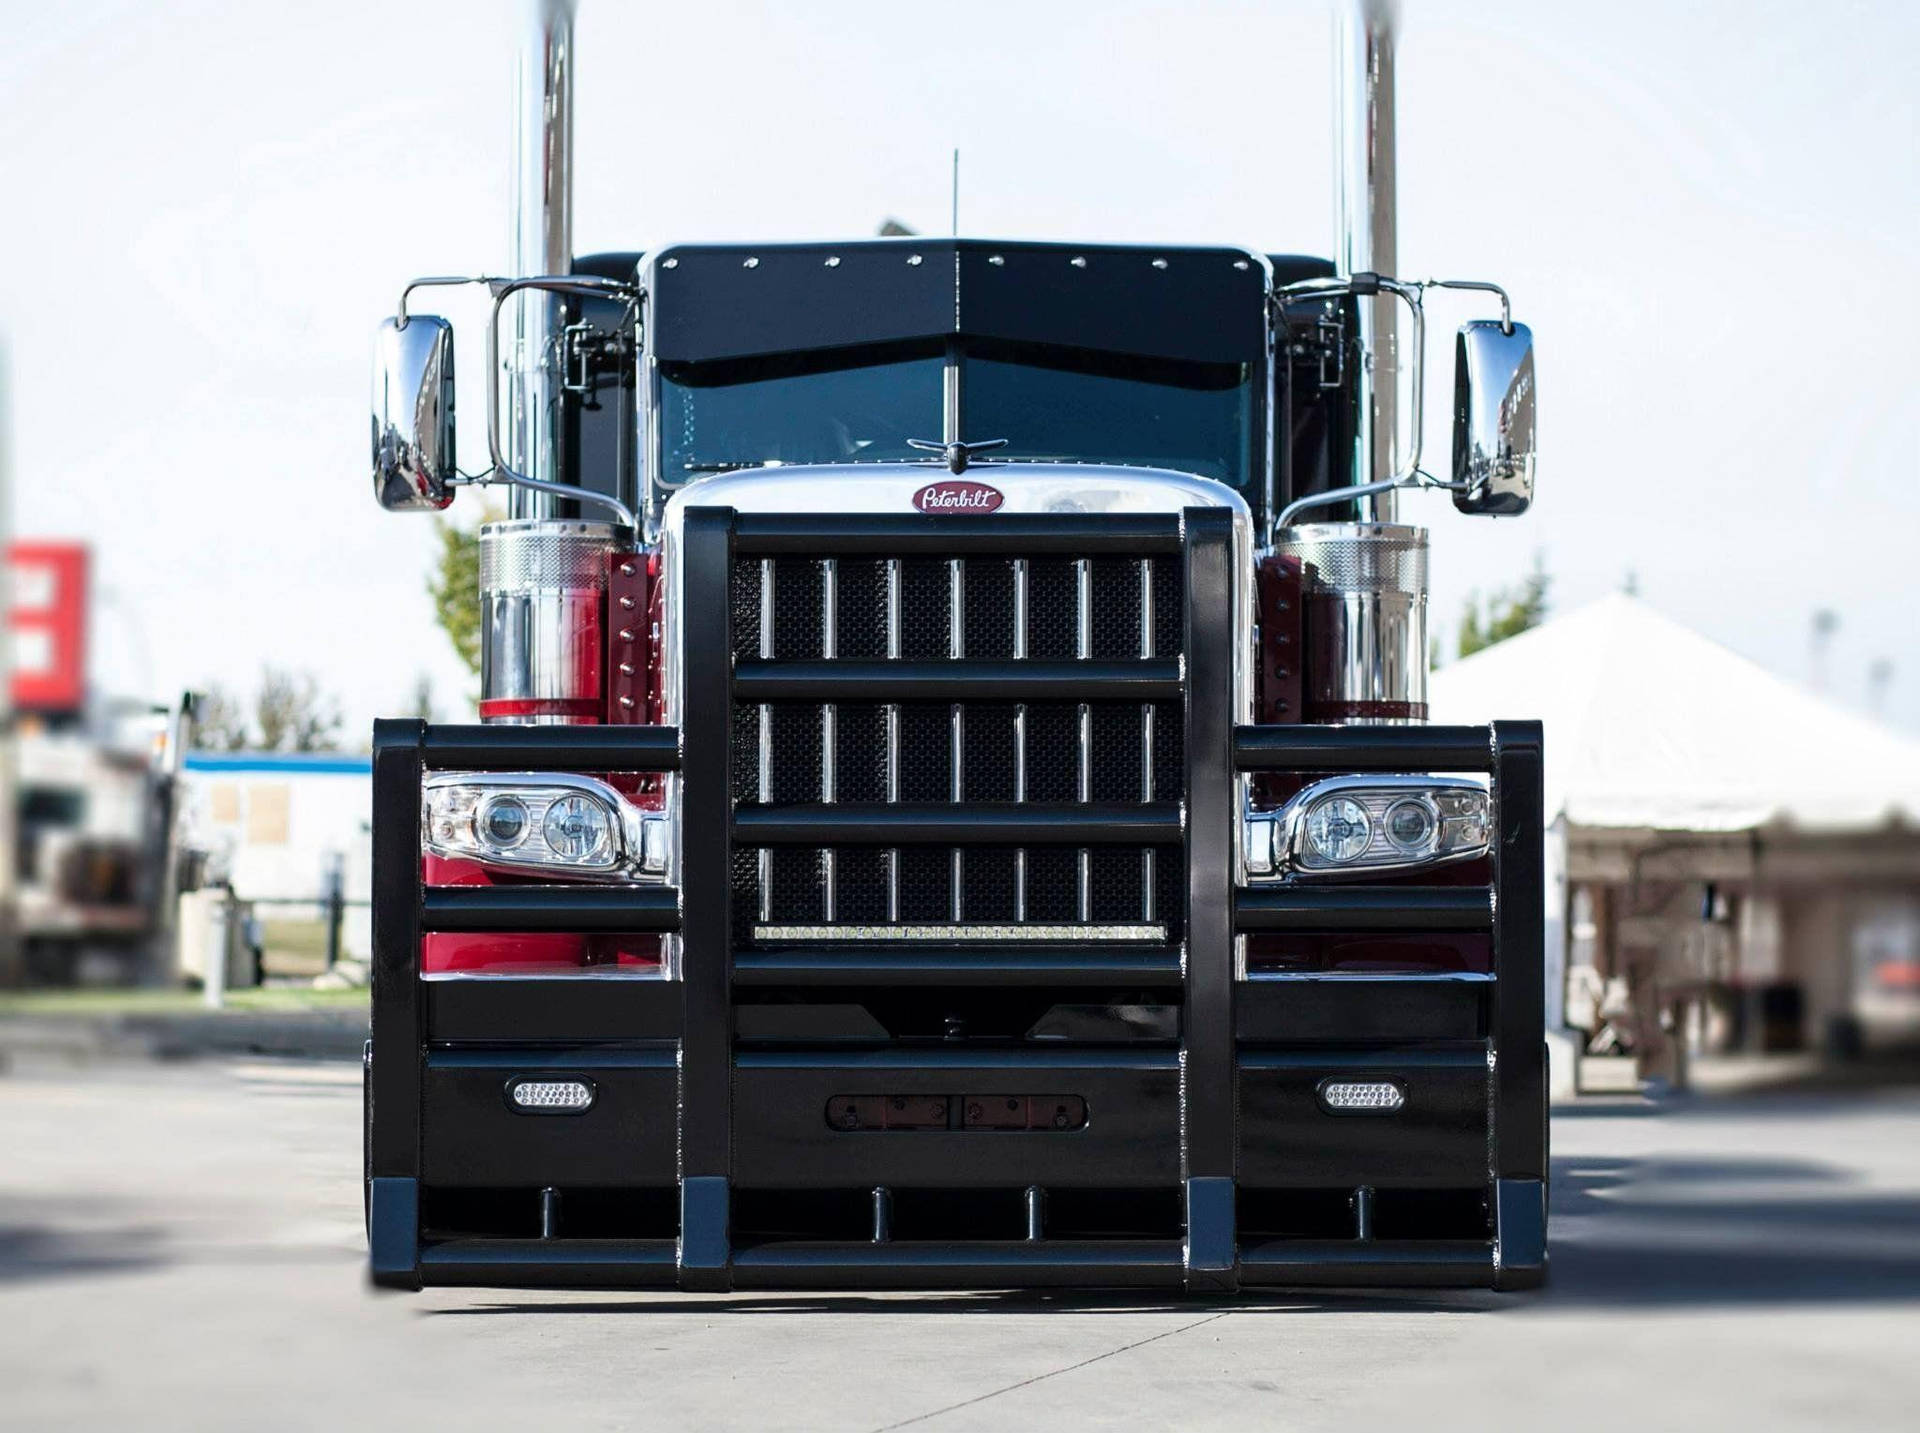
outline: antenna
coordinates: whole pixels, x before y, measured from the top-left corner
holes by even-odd
[[[951,236],[957,239],[958,231],[960,173],[960,150],[956,146],[952,153],[951,220]]]

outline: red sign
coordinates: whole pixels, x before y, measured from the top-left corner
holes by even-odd
[[[19,710],[59,714],[79,712],[85,701],[89,552],[81,543],[15,542],[8,550],[7,572],[9,587],[13,704]]]
[[[962,479],[950,479],[933,483],[918,490],[913,497],[914,506],[923,513],[946,514],[985,514],[997,510],[1004,501],[1003,494],[988,484]]]

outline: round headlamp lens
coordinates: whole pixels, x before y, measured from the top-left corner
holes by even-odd
[[[520,844],[528,832],[530,821],[528,809],[524,802],[513,796],[497,796],[486,804],[479,815],[478,830],[483,842],[490,848],[500,851],[508,850]]]
[[[1320,801],[1309,810],[1304,825],[1307,844],[1317,858],[1330,864],[1346,864],[1359,859],[1367,849],[1371,836],[1371,824],[1366,810],[1358,801],[1342,796],[1333,796]]]
[[[1433,811],[1424,801],[1409,798],[1398,801],[1387,810],[1383,824],[1389,841],[1402,854],[1424,854],[1431,845],[1437,832],[1437,820]]]
[[[606,863],[610,858],[613,838],[610,813],[599,803],[581,795],[568,795],[555,800],[547,811],[543,825],[546,842],[555,855],[564,860],[585,865]]]

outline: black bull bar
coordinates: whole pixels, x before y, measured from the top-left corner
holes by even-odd
[[[1546,1166],[1540,726],[1526,721],[1479,727],[1234,725],[1233,533],[1225,510],[1192,508],[1179,516],[762,516],[706,507],[687,512],[680,549],[684,728],[469,726],[381,720],[374,732],[373,985],[367,1157],[370,1263],[375,1284],[729,1289],[1156,1285],[1206,1292],[1262,1285],[1530,1285],[1544,1273]],[[1103,695],[1170,694],[1185,705],[1185,801],[1125,811],[979,804],[847,811],[734,802],[729,768],[735,701],[839,691],[843,700],[1002,700],[1021,683],[1073,692],[1072,673],[1006,663],[873,665],[733,661],[728,573],[735,554],[1180,555],[1186,600],[1185,662],[1098,663]],[[1181,939],[1162,947],[1026,942],[959,949],[915,940],[743,949],[729,893],[735,846],[856,840],[988,847],[1097,842],[1109,816],[1135,841],[1179,850],[1185,873]],[[421,780],[440,771],[678,772],[681,845],[677,887],[423,887],[420,851]],[[1487,772],[1495,822],[1490,885],[1338,884],[1241,888],[1234,881],[1235,773]],[[735,1039],[736,995],[771,988],[875,993],[918,986],[1150,990],[1179,1005],[1178,1037],[1164,1046],[980,1048],[964,1043],[752,1046]],[[1236,934],[1278,931],[1488,931],[1492,976],[1249,981],[1236,970]],[[421,978],[424,933],[676,932],[682,947],[678,979]],[[835,1094],[877,1088],[899,1092],[1072,1090],[1094,1117],[1072,1136],[928,1132],[844,1136],[820,1116]],[[436,1185],[613,1190],[645,1185],[660,1216],[617,1237],[564,1237],[543,1218],[537,1237],[445,1236],[422,1213]],[[1028,1187],[1026,1237],[893,1237],[888,1191],[932,1178],[960,1188]],[[742,1239],[735,1220],[743,1189],[769,1180],[790,1187],[872,1189],[871,1235],[832,1239]],[[1151,1184],[1178,1198],[1177,1224],[1156,1236],[1055,1237],[1033,1189],[1136,1189]],[[1470,1238],[1377,1237],[1369,1211],[1373,1185],[1436,1180],[1481,1190],[1486,1227]],[[1355,1227],[1319,1237],[1266,1238],[1241,1227],[1249,1188],[1302,1182],[1353,1189]],[[1330,1116],[1310,1095],[1329,1074],[1386,1070],[1441,1092],[1389,1119]],[[510,1078],[588,1074],[600,1095],[586,1118],[527,1118],[501,1097]]]

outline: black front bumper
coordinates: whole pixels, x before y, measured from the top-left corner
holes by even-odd
[[[1207,1292],[1262,1285],[1531,1285],[1545,1270],[1545,1159],[1539,727],[1235,727],[1231,532],[1224,511],[1190,510],[1181,518],[777,518],[706,508],[686,515],[683,635],[685,729],[479,727],[375,725],[374,983],[369,1152],[371,1270],[376,1283],[742,1289],[1153,1285]],[[736,849],[788,840],[1011,847],[1101,840],[1070,809],[969,804],[876,815],[885,832],[855,831],[833,807],[758,807],[733,798],[731,716],[746,684],[805,679],[813,696],[833,689],[833,665],[742,671],[732,656],[727,575],[737,552],[1178,553],[1184,577],[1185,804],[1130,821],[1125,839],[1158,844],[1185,872],[1177,942],[856,942],[757,947],[739,931],[730,888]],[[427,770],[678,771],[682,846],[678,891],[561,887],[422,888],[419,855],[420,784]],[[1491,886],[1348,885],[1247,890],[1232,885],[1235,772],[1490,772],[1497,830]],[[807,1019],[926,992],[983,992],[1162,1011],[1167,1023],[1052,1040],[861,1038]],[[680,978],[420,978],[420,940],[430,931],[677,932]],[[1245,979],[1236,969],[1236,936],[1246,931],[1490,931],[1491,975]],[[1007,697],[1007,681],[1066,679],[974,664],[965,672],[896,675],[888,701]],[[502,1092],[529,1075],[588,1080],[597,1096],[586,1113],[561,1117],[516,1113]],[[1386,1117],[1329,1112],[1320,1086],[1337,1077],[1397,1080],[1407,1102]],[[1165,664],[1101,665],[1102,700],[1167,699]],[[835,1127],[828,1112],[854,1096],[920,1112],[907,1128]],[[982,1111],[1037,1108],[1053,1096],[1080,1101],[1086,1117],[1068,1129]]]

